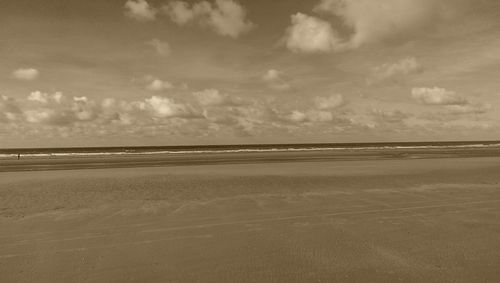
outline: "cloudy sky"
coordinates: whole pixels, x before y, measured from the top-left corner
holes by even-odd
[[[156,0],[17,0],[2,2],[0,24],[0,147],[151,145],[249,143],[352,142],[388,141],[473,140],[500,139],[500,2],[496,0],[195,0],[183,1]]]

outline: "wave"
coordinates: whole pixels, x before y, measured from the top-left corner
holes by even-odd
[[[354,151],[377,150],[393,150],[438,149],[448,149],[489,148],[500,147],[500,143],[479,143],[477,144],[433,145],[395,145],[373,146],[344,146],[322,147],[307,146],[299,147],[285,147],[263,148],[245,148],[223,149],[203,149],[175,150],[134,150],[126,149],[119,151],[104,151],[88,152],[82,151],[48,152],[45,149],[44,152],[23,152],[21,149],[18,154],[12,150],[8,153],[0,153],[0,158],[17,158],[19,153],[22,157],[40,158],[55,157],[91,157],[114,156],[152,155],[171,154],[213,154],[236,153],[255,153],[278,152],[297,152],[320,151]]]

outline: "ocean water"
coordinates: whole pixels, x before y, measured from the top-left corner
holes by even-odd
[[[113,156],[126,155],[185,154],[229,153],[248,152],[285,152],[328,151],[357,151],[372,150],[413,149],[441,149],[494,148],[500,148],[500,141],[461,141],[459,142],[401,142],[379,143],[332,143],[310,144],[259,144],[225,145],[207,145],[185,146],[149,146],[127,147],[91,147],[57,148],[24,148],[18,149],[14,148],[0,149],[0,158],[14,158],[20,155],[24,157],[62,157],[79,156],[83,157],[88,156]]]

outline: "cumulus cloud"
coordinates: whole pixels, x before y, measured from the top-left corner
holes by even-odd
[[[486,113],[492,108],[490,104],[478,102],[471,102],[466,98],[458,95],[454,92],[441,88],[433,87],[435,88],[412,88],[412,94],[413,98],[425,105],[443,106],[446,112],[440,112],[440,115],[446,114],[457,115],[482,114]]]
[[[39,76],[39,72],[37,69],[31,68],[21,68],[16,70],[12,72],[13,77],[19,80],[24,80],[28,81],[37,79]]]
[[[375,68],[372,75],[367,82],[372,83],[378,83],[388,81],[398,81],[410,75],[418,73],[424,70],[415,57],[408,57],[400,60],[396,62],[384,64]]]
[[[269,69],[262,77],[262,78],[269,86],[270,87],[277,90],[287,90],[291,88],[290,84],[283,78],[284,72],[273,69]]]
[[[148,45],[154,48],[155,52],[159,55],[162,56],[166,56],[170,55],[171,51],[171,49],[169,43],[165,41],[161,41],[161,40],[155,38],[145,43]]]
[[[291,26],[287,29],[285,37],[285,43],[288,49],[294,52],[301,53],[312,53],[327,52],[343,48],[336,33],[329,22],[320,19],[315,17],[306,15],[301,13],[296,14],[291,16]]]
[[[162,118],[171,118],[175,117],[192,118],[198,116],[195,111],[185,104],[177,103],[170,98],[157,96],[153,96],[145,100],[145,102],[141,102],[139,105],[140,108],[152,112],[155,117]]]
[[[121,101],[111,98],[106,98],[100,101],[83,96],[67,97],[59,91],[53,94],[36,91],[29,94],[25,100],[20,101],[4,96],[0,96],[0,122],[15,122],[21,125],[31,124],[60,127],[73,127],[90,122],[95,125],[109,125],[113,124],[128,125],[136,124],[136,126],[153,121],[166,121],[173,118],[186,119],[200,119],[204,117],[188,103],[177,102],[170,98],[161,96],[153,96],[144,100],[130,101]]]
[[[37,104],[24,110],[24,115],[27,122],[33,123],[64,126],[79,122],[90,121],[97,117],[99,111],[98,107],[94,101],[90,101],[86,96],[68,98],[64,97],[62,93],[58,92],[51,94],[43,93],[39,91],[31,93],[27,98],[28,101],[35,102]]]
[[[465,105],[470,103],[466,99],[456,94],[455,92],[446,90],[446,89],[437,87],[431,88],[421,87],[423,88],[412,88],[412,94],[413,98],[423,104],[428,105]]]
[[[128,0],[125,4],[125,15],[135,20],[144,22],[147,21],[152,21],[156,19],[157,11],[154,7],[150,6],[146,0]]]
[[[246,9],[238,3],[232,0],[216,0],[214,4],[206,1],[202,1],[191,5],[189,3],[182,1],[173,1],[164,6],[163,9],[173,22],[179,25],[184,25],[194,22],[200,25],[209,27],[220,35],[235,38],[239,37],[243,33],[250,31],[254,27],[253,23],[246,19]]]
[[[314,100],[315,105],[317,109],[324,110],[331,110],[337,108],[341,106],[345,103],[344,99],[342,95],[335,94],[328,97],[316,97]]]
[[[299,13],[292,16],[292,25],[287,29],[286,44],[289,49],[295,52],[321,52],[340,51],[357,48],[367,44],[378,43],[388,41],[402,41],[413,38],[419,34],[424,34],[440,22],[458,14],[464,2],[469,0],[452,1],[448,0],[439,1],[429,0],[380,0],[376,1],[368,0],[321,0],[313,11],[325,15],[333,15],[336,19],[335,23],[340,21],[343,26],[334,29],[330,22],[314,17]]]
[[[44,93],[40,91],[35,91],[30,93],[30,95],[26,98],[30,101],[33,101],[45,104],[51,102],[49,101],[53,101],[59,104],[62,102],[63,96],[61,92],[57,92],[53,94]]]
[[[196,137],[211,135],[223,136],[232,134],[238,136],[252,136],[269,133],[275,136],[288,133],[297,133],[306,134],[308,129],[325,133],[333,133],[351,131],[361,131],[376,128],[382,131],[415,131],[417,116],[400,111],[373,110],[369,113],[360,114],[352,110],[341,108],[345,103],[341,95],[335,95],[312,98],[310,102],[290,108],[289,104],[261,100],[241,99],[211,88],[188,95],[172,97],[156,95],[146,98],[127,101],[114,98],[93,98],[89,96],[67,96],[60,92],[50,93],[35,91],[23,98],[13,99],[6,96],[0,96],[0,129],[16,129],[25,133],[33,132],[35,136],[47,135],[76,136],[86,135],[90,136],[105,135],[178,135]],[[473,120],[487,122],[485,115],[469,119],[465,114],[481,114],[491,109],[489,105],[469,102],[465,103],[451,102],[448,98],[439,100],[440,107],[433,107],[435,116],[441,118],[443,122]],[[433,120],[425,119],[425,123],[443,124]]]
[[[268,101],[243,99],[212,89],[206,89],[178,99],[161,95],[156,95],[143,99],[128,101],[111,98],[93,98],[86,96],[67,96],[60,92],[50,93],[35,91],[23,98],[15,99],[0,95],[0,123],[4,125],[3,129],[15,129],[25,135],[53,137],[85,136],[160,135],[177,135],[197,137],[215,135],[253,136],[266,132],[275,134],[279,131],[291,132],[301,128],[332,122],[332,128],[337,127],[337,122],[346,124],[338,116],[329,110],[320,110],[315,108],[288,110],[279,110],[272,107],[280,108],[284,105],[271,105]]]

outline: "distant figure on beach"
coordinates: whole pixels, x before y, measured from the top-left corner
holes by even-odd
[[[21,154],[19,153],[18,152],[17,159],[17,160],[21,160],[20,159]]]

